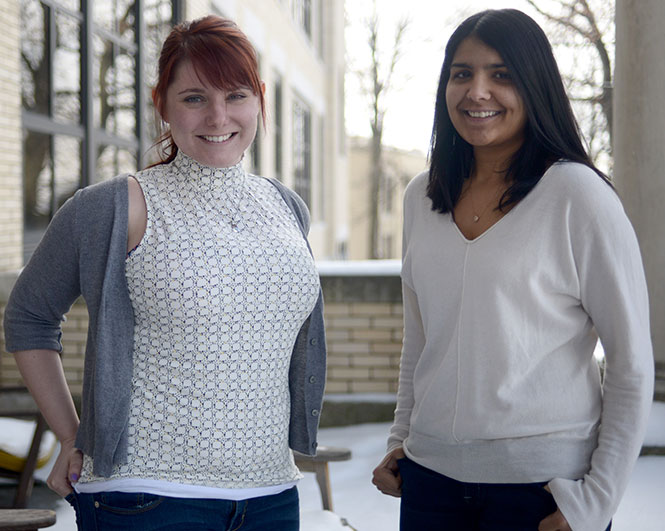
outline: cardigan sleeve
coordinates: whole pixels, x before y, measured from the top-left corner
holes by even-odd
[[[555,500],[574,531],[604,530],[615,512],[628,482],[643,440],[653,393],[654,368],[649,325],[649,309],[646,283],[637,238],[614,192],[597,177],[584,175],[585,179],[594,179],[590,192],[572,190],[583,203],[571,214],[573,230],[571,240],[580,282],[580,302],[592,320],[605,351],[606,367],[603,389],[601,421],[597,448],[593,452],[589,472],[580,480],[555,479],[549,483]]]
[[[40,243],[17,280],[10,295],[5,313],[4,322],[6,349],[10,352],[35,349],[62,351],[61,338],[61,323],[71,306],[80,294],[79,271],[77,241],[76,196],[67,201],[56,213]]]

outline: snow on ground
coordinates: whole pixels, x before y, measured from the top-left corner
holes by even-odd
[[[334,275],[339,276],[399,276],[401,271],[401,260],[361,260],[347,261],[343,260],[317,261],[316,264],[319,275],[326,276]]]
[[[371,483],[371,472],[383,456],[390,424],[368,424],[350,427],[322,429],[319,438],[320,444],[331,446],[344,446],[352,449],[353,456],[350,461],[329,464],[333,497],[334,512],[345,519],[359,531],[398,531],[399,500],[379,493]],[[639,458],[626,492],[613,521],[613,531],[664,531],[665,521],[665,456],[645,456]],[[654,403],[645,444],[655,446],[665,446],[665,403]],[[301,508],[305,510],[320,509],[321,503],[313,474],[306,474],[299,487],[301,495]],[[320,531],[308,528],[303,527],[303,531]]]
[[[398,531],[399,500],[382,494],[371,484],[371,472],[383,456],[389,427],[388,422],[336,428],[325,428],[320,431],[319,442],[324,445],[351,448],[353,456],[350,461],[329,463],[334,514],[323,511],[318,487],[313,474],[306,473],[299,485],[302,515],[302,531],[350,531],[350,527],[343,527],[339,517],[346,519],[351,526],[359,531]],[[613,531],[663,531],[665,525],[665,456],[646,456],[639,459],[625,495],[614,518]],[[646,444],[656,446],[665,446],[665,403],[656,403],[652,410]],[[64,500],[57,503],[57,524],[49,529],[55,531],[70,531],[75,529],[73,512]]]

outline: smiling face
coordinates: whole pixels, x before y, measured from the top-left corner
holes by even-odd
[[[239,87],[235,90],[221,90],[212,86],[199,77],[189,61],[184,61],[176,67],[173,79],[167,90],[163,120],[169,123],[174,143],[178,148],[201,164],[216,167],[228,167],[237,164],[241,159],[243,154],[255,138],[260,104],[259,96],[246,87]]]
[[[473,146],[475,154],[488,153],[505,159],[515,153],[523,143],[527,117],[523,101],[516,88],[509,72],[498,52],[474,37],[468,37],[460,43],[454,55],[450,71],[450,75],[446,89],[446,105],[452,123],[459,135]]]

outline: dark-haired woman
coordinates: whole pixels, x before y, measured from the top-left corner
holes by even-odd
[[[609,526],[639,452],[652,396],[653,367],[646,286],[636,237],[612,187],[592,163],[583,147],[548,40],[534,21],[518,10],[493,10],[476,14],[460,24],[447,45],[437,96],[430,170],[412,180],[405,193],[403,279],[405,328],[397,406],[386,457],[374,471],[374,484],[384,493],[401,497],[401,530],[602,531]],[[599,337],[604,347],[607,366],[603,382],[593,351]]]
[[[63,447],[48,484],[75,507],[79,529],[297,530],[300,524],[296,484],[300,477],[290,448],[313,455],[325,375],[325,348],[319,280],[306,238],[309,220],[304,202],[280,183],[245,173],[241,161],[256,134],[258,118],[263,115],[264,101],[254,50],[245,35],[231,21],[212,16],[176,26],[163,44],[153,100],[165,126],[161,164],[81,190],[61,208],[14,288],[5,315],[6,346],[15,356],[23,377]],[[58,357],[61,320],[79,294],[86,299],[90,320],[85,362],[81,422],[77,418]]]

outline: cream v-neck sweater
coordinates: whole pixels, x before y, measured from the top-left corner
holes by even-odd
[[[486,232],[472,241],[464,237],[450,216],[434,212],[426,195],[427,173],[417,176],[405,190],[403,278],[405,329],[397,407],[388,447],[389,451],[403,444],[406,454],[419,464],[460,481],[498,483],[548,481],[556,501],[574,531],[604,530],[619,503],[641,446],[653,392],[653,364],[646,283],[636,237],[615,192],[586,166],[561,161],[550,168],[530,194]],[[593,353],[598,336],[602,342],[608,362],[603,386]]]

